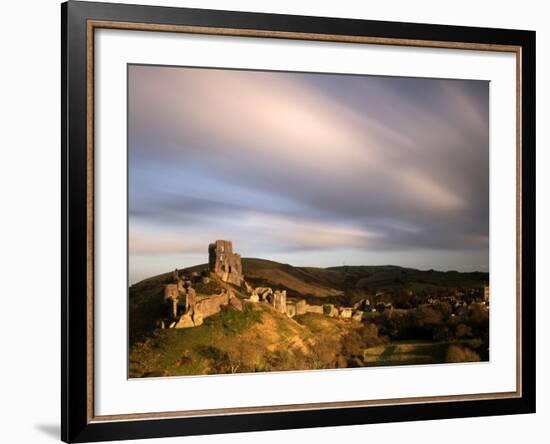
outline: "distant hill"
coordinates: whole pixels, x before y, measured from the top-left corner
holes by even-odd
[[[373,266],[345,266],[325,268],[307,267],[295,267],[291,265],[255,258],[246,258],[242,260],[244,273],[246,280],[255,286],[266,286],[287,290],[289,297],[304,298],[313,303],[328,302],[350,305],[357,300],[380,291],[399,289],[418,291],[430,291],[435,289],[464,288],[479,288],[488,283],[489,275],[483,272],[469,272],[422,270],[389,265]]]
[[[242,262],[245,279],[254,286],[269,286],[275,288],[286,289],[291,297],[325,297],[342,296],[347,292],[382,291],[395,288],[402,288],[415,291],[437,288],[479,288],[488,283],[489,274],[485,272],[470,272],[423,270],[390,265],[368,266],[342,266],[325,268],[313,267],[298,267],[269,260],[254,258],[243,258]],[[187,269],[199,272],[207,267],[207,264],[201,264]],[[136,285],[150,282],[169,274],[164,274],[143,281]]]
[[[244,278],[254,286],[265,286],[287,290],[290,296],[315,296],[319,297],[334,296],[343,296],[344,275],[339,272],[321,268],[299,267],[261,259],[246,258],[242,260]]]
[[[372,289],[378,289],[402,287],[413,290],[419,290],[437,287],[474,288],[479,288],[488,283],[489,275],[484,272],[466,272],[450,271],[420,270],[388,265],[382,266],[351,266],[333,267],[326,269],[335,272],[340,273],[345,276],[345,284],[347,288],[353,287],[359,289],[369,288]]]

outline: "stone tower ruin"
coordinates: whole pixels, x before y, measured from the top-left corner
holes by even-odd
[[[225,282],[240,286],[243,280],[241,258],[239,254],[233,253],[231,241],[221,240],[216,240],[215,242],[209,245],[209,270]]]

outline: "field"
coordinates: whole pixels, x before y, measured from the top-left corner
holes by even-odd
[[[387,345],[368,348],[364,350],[364,366],[384,366],[407,365],[433,364],[446,362],[449,349],[453,345],[458,347],[471,345],[469,341],[456,341],[440,342],[418,341],[397,341]]]

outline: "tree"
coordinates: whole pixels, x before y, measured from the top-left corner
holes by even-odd
[[[455,345],[451,345],[448,349],[446,355],[446,362],[450,363],[471,362],[480,362],[480,356],[475,352],[469,348],[464,346]]]
[[[374,347],[383,344],[387,341],[379,337],[379,329],[377,325],[373,323],[366,323],[362,327],[358,329],[358,332],[361,337],[363,345],[366,348]]]
[[[320,335],[312,346],[310,358],[312,362],[312,366],[314,369],[333,368],[336,366],[337,358],[341,346],[336,336],[325,334],[327,335]]]
[[[350,330],[346,335],[342,336],[341,343],[341,348],[343,357],[345,358],[347,362],[349,367],[355,367],[363,361],[363,342],[361,337],[359,333],[354,330]]]
[[[471,337],[472,335],[472,328],[465,324],[461,323],[456,326],[456,333],[455,333],[457,338]]]
[[[437,306],[437,310],[442,314],[445,319],[449,318],[453,311],[451,304],[447,302],[440,302]]]

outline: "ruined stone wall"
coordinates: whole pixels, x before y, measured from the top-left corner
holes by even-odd
[[[178,307],[179,297],[178,286],[175,284],[170,284],[165,286],[164,291],[164,301],[168,308],[168,315],[172,318],[176,318],[178,314]]]
[[[345,319],[351,319],[353,314],[353,309],[349,307],[341,307],[340,310],[339,314],[340,318]]]
[[[324,314],[323,307],[322,305],[307,305],[306,310],[309,313]]]
[[[328,316],[333,317],[338,317],[339,315],[339,311],[337,307],[336,307],[332,304],[328,304],[330,308],[330,312],[329,312]]]
[[[306,301],[304,300],[300,300],[295,304],[296,314],[297,315],[301,315],[307,313],[308,305]]]
[[[186,298],[186,309],[188,309],[196,304],[197,294],[196,296],[196,291],[192,288],[191,287],[186,290],[185,296]]]
[[[272,288],[266,287],[257,287],[254,291],[254,293],[258,295],[259,299],[260,300],[265,302],[272,298],[273,292]]]
[[[178,299],[179,294],[178,291],[178,285],[176,284],[170,284],[165,286],[164,293],[164,300],[166,301],[170,299]]]
[[[287,307],[286,298],[286,290],[282,290],[284,291],[274,291],[272,302],[274,309],[281,313],[286,313],[286,305]]]
[[[216,240],[215,242],[209,245],[209,267],[210,271],[220,278],[222,281],[231,283],[240,286],[243,280],[241,259],[240,255],[233,252],[232,247],[232,241]]]
[[[286,305],[286,314],[291,318],[293,318],[295,315],[296,317],[296,306],[297,305],[290,303]]]
[[[227,305],[229,302],[229,294],[230,293],[226,292],[221,294],[213,296],[210,296],[197,300],[194,307],[195,311],[199,311],[204,319],[215,314],[218,313],[223,305]]]

